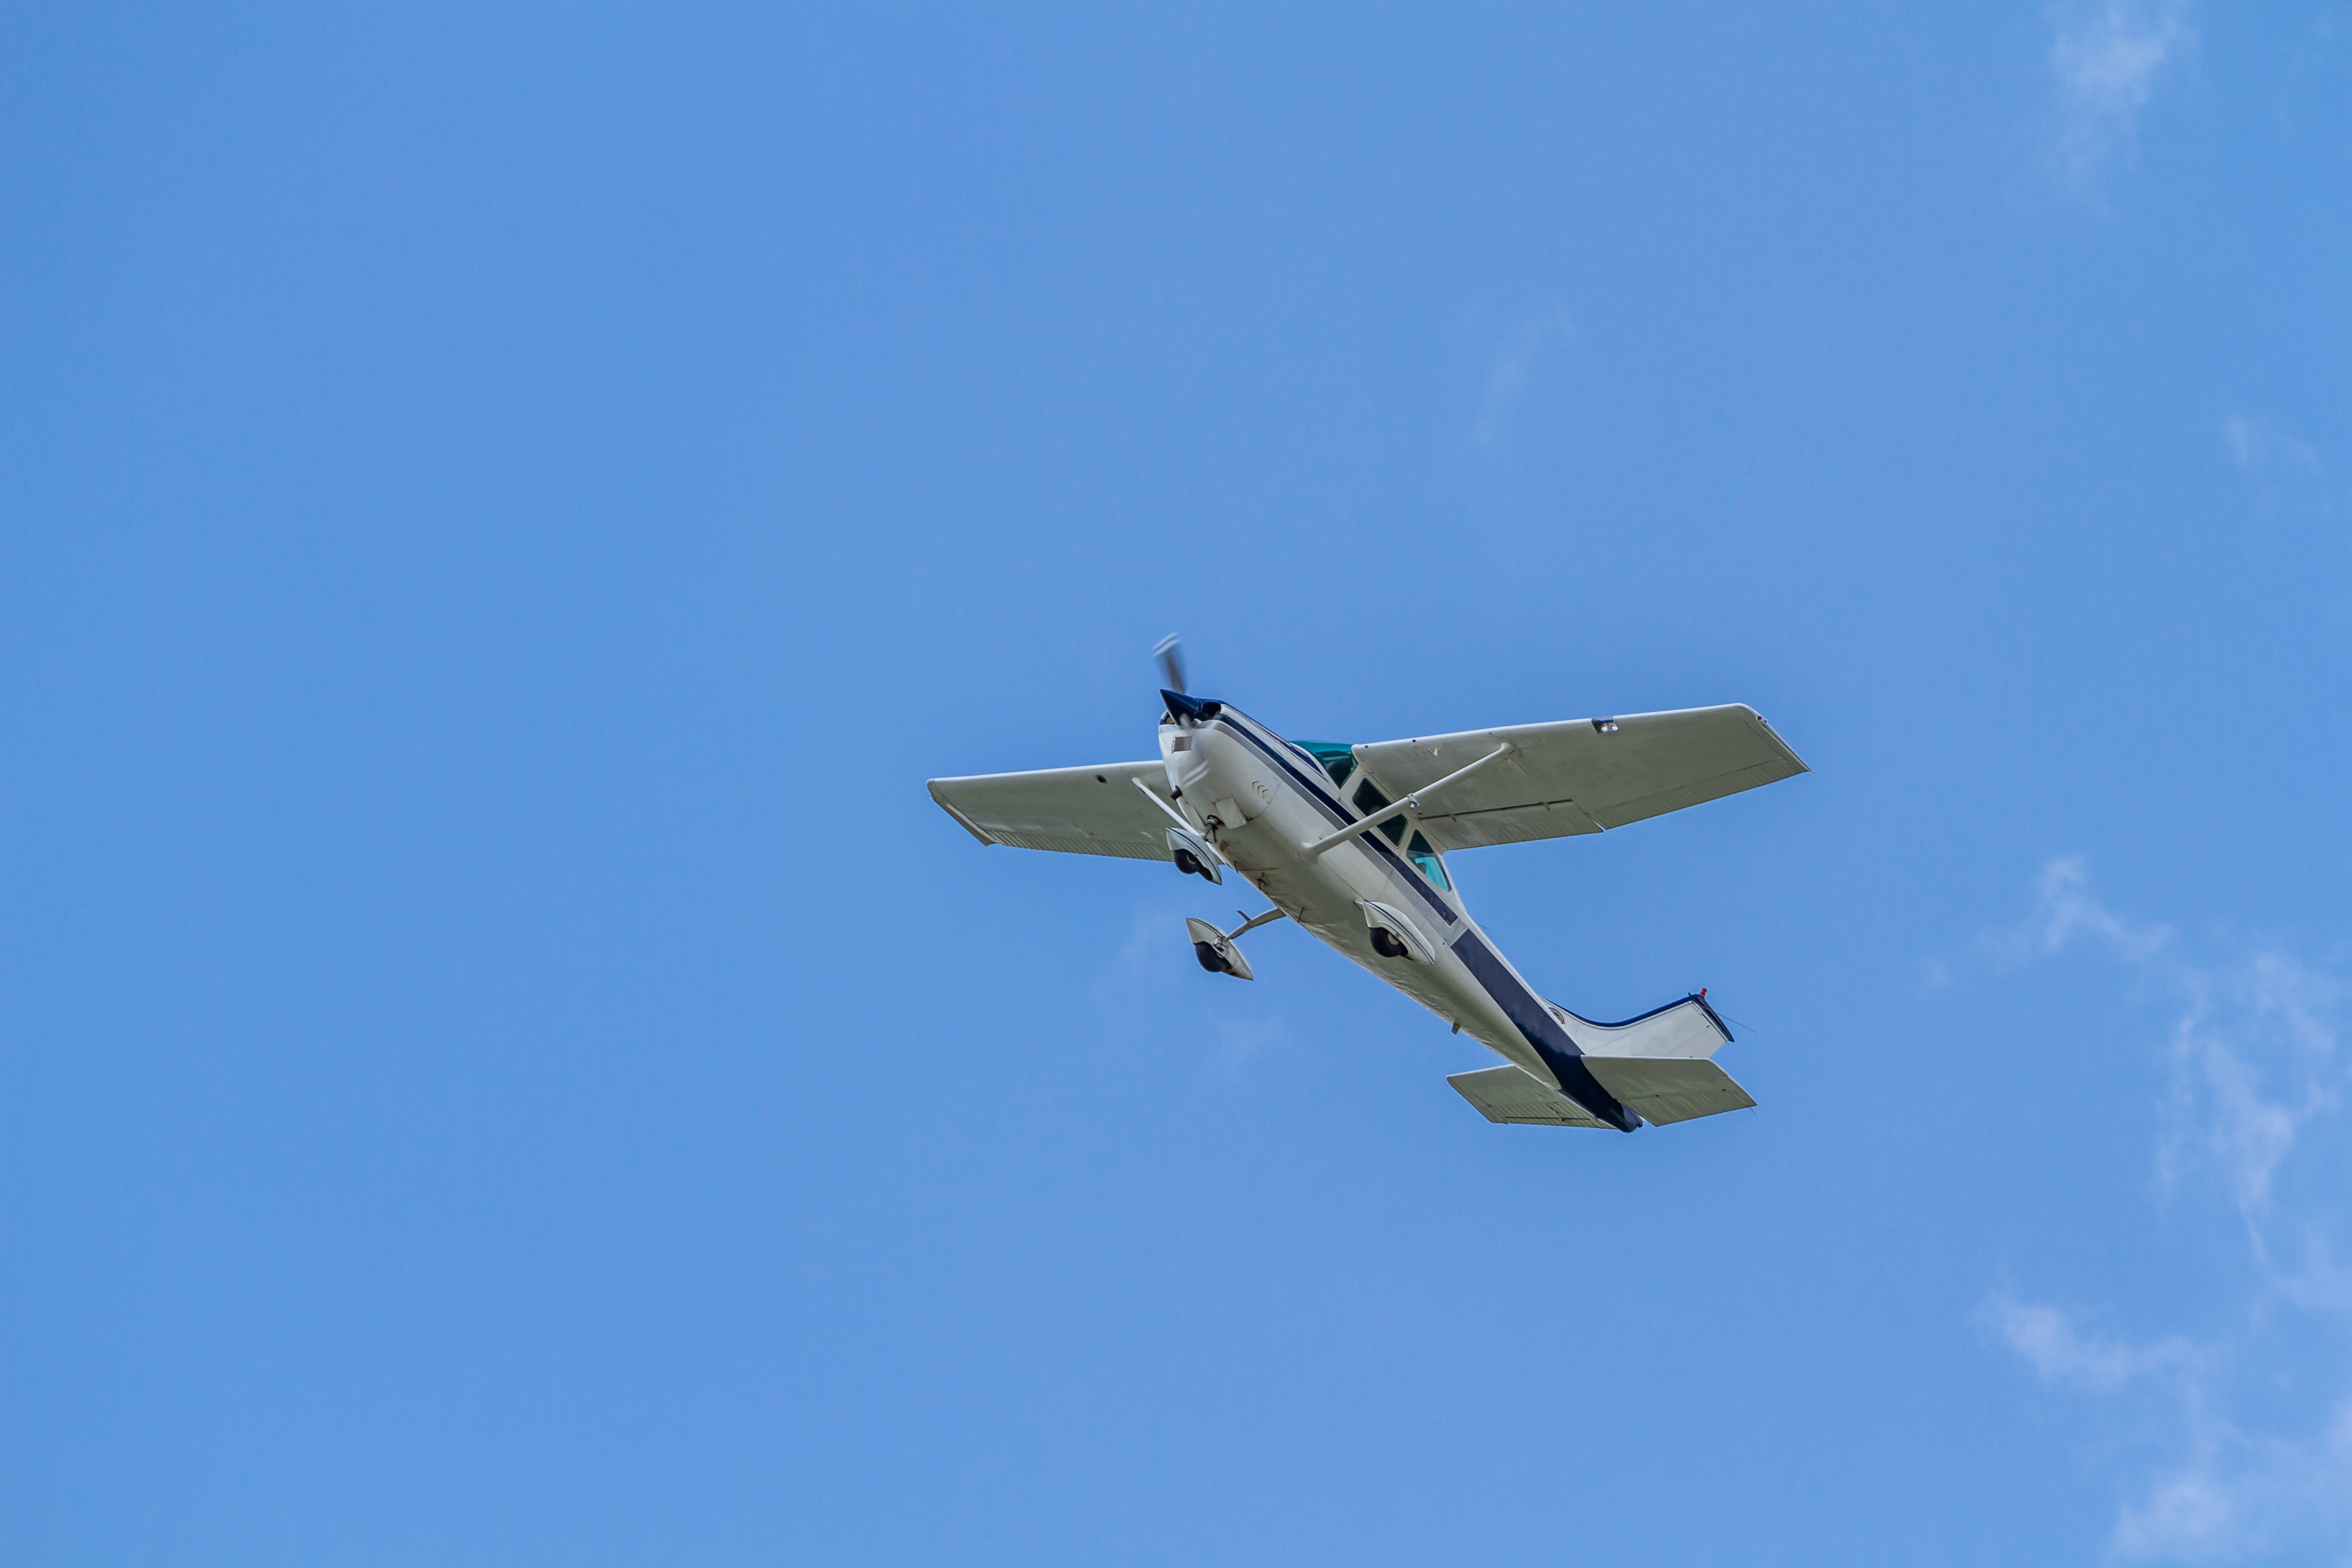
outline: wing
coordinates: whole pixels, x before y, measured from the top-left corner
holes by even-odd
[[[1160,800],[1170,799],[1164,765],[1154,761],[934,780],[928,786],[934,800],[984,844],[1156,860],[1169,859],[1167,832],[1176,820],[1147,800],[1132,781],[1140,780]]]
[[[1601,831],[1811,771],[1753,709],[1736,704],[1667,712],[1511,727],[1355,746],[1352,755],[1391,799],[1401,799],[1509,743],[1513,752],[1428,798],[1421,824],[1438,849],[1448,850]]]

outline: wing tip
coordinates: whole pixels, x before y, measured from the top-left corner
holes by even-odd
[[[1795,773],[1809,773],[1813,771],[1766,717],[1749,704],[1737,704],[1755,720],[1790,763],[1794,763]]]
[[[999,841],[983,830],[948,799],[940,787],[941,780],[935,779],[928,782],[927,788],[933,800],[961,826],[985,847],[995,847]]]

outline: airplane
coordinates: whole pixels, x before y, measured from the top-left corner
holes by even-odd
[[[1490,1121],[1633,1131],[1754,1106],[1756,1102],[1712,1058],[1732,1037],[1703,990],[1618,1024],[1590,1021],[1538,995],[1466,911],[1444,859],[1449,851],[1606,831],[1811,771],[1753,708],[1740,704],[1507,727],[1356,745],[1287,739],[1227,702],[1188,695],[1179,646],[1171,637],[1156,648],[1164,679],[1157,760],[929,781],[931,798],[982,844],[1162,861],[1221,887],[1228,868],[1254,886],[1274,907],[1227,930],[1197,917],[1185,922],[1202,968],[1246,981],[1255,978],[1238,939],[1286,917],[1500,1055],[1501,1065],[1450,1075],[1447,1081]]]

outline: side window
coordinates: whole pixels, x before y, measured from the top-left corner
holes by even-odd
[[[1408,856],[1427,879],[1436,887],[1450,891],[1451,886],[1441,859],[1423,834],[1417,831],[1412,835]]]
[[[1369,815],[1392,803],[1367,779],[1357,789],[1353,798],[1360,813]],[[1393,844],[1402,844],[1405,819],[1399,816],[1379,824],[1380,830]]]
[[[1452,892],[1450,880],[1442,861],[1425,837],[1419,831],[1412,832],[1407,854],[1418,870],[1433,886]],[[1307,747],[1324,763],[1337,783],[1343,783],[1354,772],[1354,761],[1346,747],[1306,742]],[[1368,778],[1359,783],[1352,796],[1357,812],[1368,816],[1392,804]],[[1393,844],[1405,848],[1406,820],[1400,816],[1379,824],[1380,831]]]

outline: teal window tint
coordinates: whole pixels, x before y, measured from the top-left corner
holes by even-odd
[[[1349,745],[1342,743],[1310,742],[1297,742],[1301,747],[1314,757],[1330,776],[1335,785],[1342,785],[1356,767]]]
[[[1392,803],[1367,779],[1357,789],[1354,798],[1359,812],[1367,815]],[[1398,816],[1379,824],[1380,830],[1394,844],[1402,844],[1404,831],[1404,818]]]
[[[1408,856],[1433,884],[1451,892],[1450,883],[1440,859],[1423,835],[1416,831],[1412,836]]]

